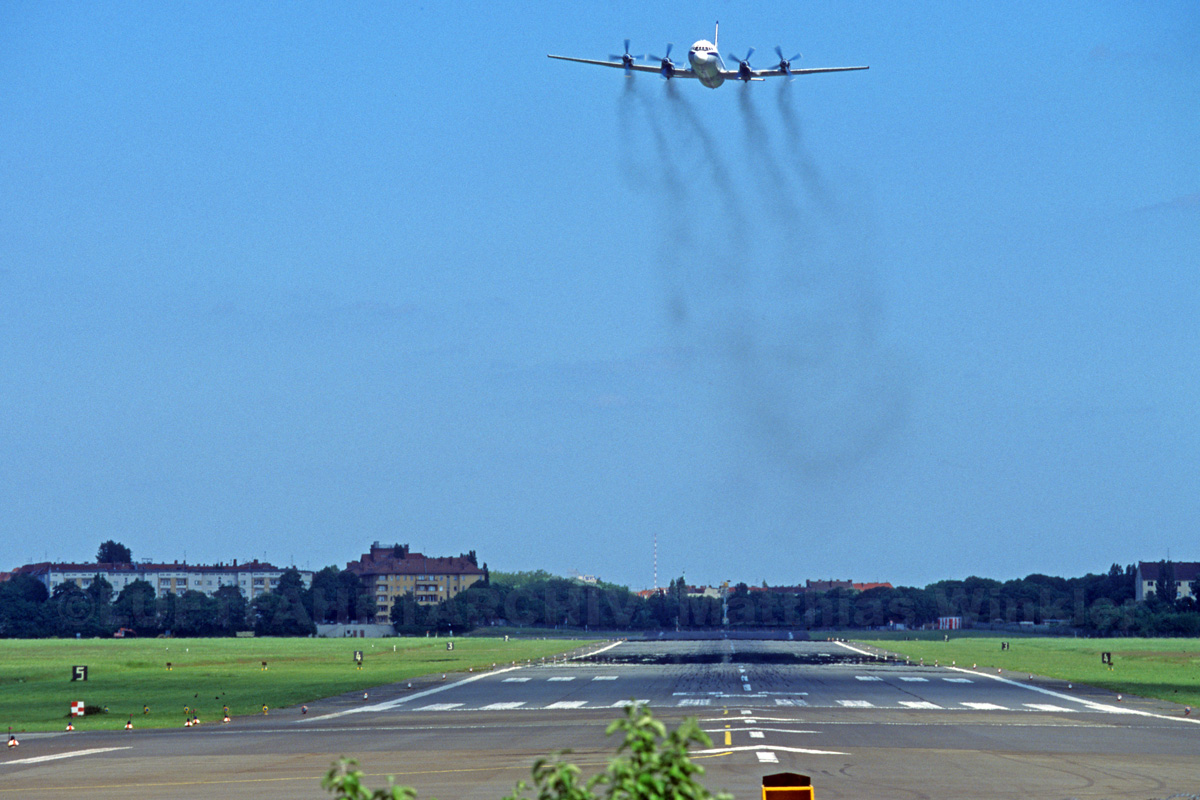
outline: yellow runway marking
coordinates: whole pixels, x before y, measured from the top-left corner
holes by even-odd
[[[274,778],[254,778],[142,783],[98,784],[88,785],[86,789],[117,789],[151,787],[173,787],[207,785],[245,784],[275,782],[300,781],[312,782],[317,785],[325,777],[325,773],[314,776],[297,776]],[[483,768],[470,768],[381,773],[364,773],[364,777],[372,778],[448,774],[488,771],[500,771],[516,769],[526,769],[524,765],[514,765]],[[49,786],[39,786],[16,789],[0,788],[0,793],[44,791],[61,791],[75,787]]]

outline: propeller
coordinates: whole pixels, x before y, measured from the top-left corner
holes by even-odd
[[[749,61],[755,51],[753,47],[747,51],[745,58],[741,58],[731,53],[729,57],[733,61],[738,62],[738,79],[749,82],[752,78],[752,70]]]
[[[670,54],[673,47],[673,43],[668,43],[666,47],[665,55],[661,57],[651,54],[647,54],[646,59],[653,61],[660,61],[660,71],[663,77],[669,80],[673,75],[676,67],[670,58]]]
[[[789,79],[793,78],[790,67],[791,61],[802,58],[802,53],[797,53],[789,58],[784,58],[781,46],[777,45],[774,49],[780,59],[778,67]]]
[[[609,59],[615,61],[621,61],[624,67],[627,76],[632,74],[632,66],[636,60],[645,58],[645,56],[639,55],[633,55],[629,53],[630,39],[624,39],[624,53],[620,55],[614,54],[610,54]]]

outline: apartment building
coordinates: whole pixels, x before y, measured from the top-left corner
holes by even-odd
[[[347,563],[347,569],[359,576],[365,588],[373,591],[377,607],[377,622],[390,621],[391,608],[396,600],[411,592],[417,602],[423,605],[432,605],[452,597],[484,578],[485,572],[476,565],[473,553],[454,557],[430,557],[410,551],[408,544],[384,546],[375,541],[368,552],[357,561]]]
[[[83,589],[88,588],[98,573],[111,584],[115,595],[135,580],[145,580],[154,587],[156,598],[168,593],[181,594],[186,591],[198,591],[210,596],[223,586],[236,586],[247,599],[251,600],[277,587],[284,568],[256,560],[239,564],[235,559],[231,564],[199,565],[175,562],[171,563],[64,563],[44,562],[22,566],[13,571],[11,575],[27,575],[41,581],[51,592],[62,583],[71,582]],[[299,571],[306,588],[311,586],[313,572]]]

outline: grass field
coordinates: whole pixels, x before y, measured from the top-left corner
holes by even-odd
[[[915,661],[922,658],[929,664],[936,660],[945,665],[955,660],[960,667],[975,664],[1019,673],[1024,672],[1192,706],[1200,706],[1200,639],[1092,639],[1021,637],[966,637],[954,632],[946,643],[939,632],[936,641],[915,641],[898,638],[854,637],[859,641],[869,643],[903,655]],[[1113,669],[1102,663],[1101,653],[1113,653]],[[1009,642],[1009,650],[1001,650],[1001,641]]]
[[[11,725],[15,731],[62,730],[72,701],[84,701],[88,706],[108,707],[109,712],[75,719],[76,730],[121,728],[132,714],[136,727],[170,727],[182,724],[186,707],[193,708],[203,721],[219,720],[223,706],[228,706],[232,715],[259,714],[264,704],[273,709],[434,673],[484,669],[565,652],[585,643],[573,640],[454,639],[454,651],[446,650],[446,639],[406,638],[376,639],[219,639],[37,640],[0,640],[0,734]],[[71,670],[76,664],[88,666],[88,681],[71,682]],[[364,651],[362,670],[355,669],[354,650]]]

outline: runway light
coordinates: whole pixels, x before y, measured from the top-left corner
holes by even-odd
[[[66,727],[65,729],[67,732],[74,731],[74,727],[72,722],[68,722]]]

